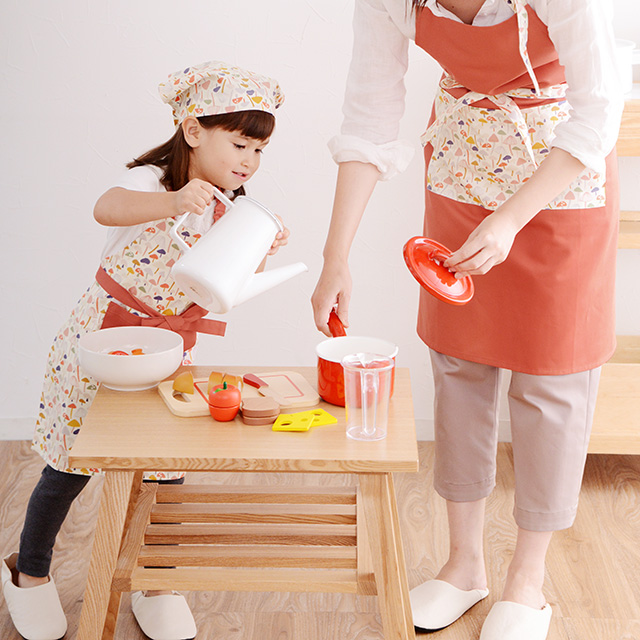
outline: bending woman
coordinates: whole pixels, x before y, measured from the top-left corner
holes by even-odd
[[[354,50],[347,86],[342,133],[329,143],[339,169],[332,219],[324,251],[324,267],[312,299],[317,328],[327,334],[327,319],[332,306],[346,325],[351,288],[347,255],[376,180],[389,178],[407,165],[407,146],[396,138],[404,105],[408,44],[411,39],[440,63],[444,71],[423,143],[426,165],[424,234],[455,251],[445,264],[459,276],[474,275],[475,297],[465,307],[453,307],[421,291],[417,332],[430,349],[435,384],[436,490],[447,502],[450,539],[449,558],[435,578],[411,590],[414,625],[431,631],[449,625],[488,593],[483,555],[484,502],[494,486],[500,371],[511,370],[509,397],[516,485],[514,516],[518,529],[517,542],[503,590],[483,626],[481,640],[543,640],[547,634],[552,611],[543,594],[545,556],[553,531],[571,527],[576,513],[601,365],[614,353],[614,284],[618,219],[617,173],[614,149],[623,103],[616,69],[610,10],[606,1],[546,0],[356,0]]]

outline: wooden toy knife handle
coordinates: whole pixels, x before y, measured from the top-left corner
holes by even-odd
[[[254,374],[248,373],[243,376],[243,381],[247,384],[256,388],[264,396],[272,397],[274,399],[281,405],[286,405],[287,401],[283,396],[271,388],[268,383]]]

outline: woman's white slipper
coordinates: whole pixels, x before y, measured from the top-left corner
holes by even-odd
[[[131,593],[131,604],[133,613],[142,631],[152,640],[190,640],[196,636],[197,628],[192,614],[184,596],[176,592],[165,595],[146,596],[140,591]]]
[[[461,590],[445,581],[434,579],[421,584],[410,591],[410,600],[414,625],[417,629],[425,631],[435,631],[446,627],[454,622],[473,606],[488,595],[488,589]]]
[[[507,601],[499,601],[494,604],[484,622],[481,633],[480,640],[546,640],[549,628],[552,612],[551,607],[547,602],[542,609],[537,609],[518,603]]]
[[[17,586],[17,572],[15,568],[18,554],[14,553],[3,559],[0,571],[3,593],[11,618],[16,629],[26,640],[58,640],[65,635],[67,628],[67,621],[52,577],[49,575],[49,582],[39,586],[27,588],[21,588]]]

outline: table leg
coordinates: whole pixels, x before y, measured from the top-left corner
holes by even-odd
[[[141,475],[131,471],[106,471],[104,484],[84,599],[77,636],[77,640],[110,640],[113,636],[120,599],[120,594],[111,595],[111,585],[127,517],[130,512],[130,504],[135,498],[137,488],[135,479]]]
[[[415,635],[410,608],[408,586],[392,474],[358,474],[371,555],[376,582],[385,640],[415,640]]]

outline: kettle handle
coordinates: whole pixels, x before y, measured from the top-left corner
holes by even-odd
[[[189,251],[191,247],[180,237],[178,231],[183,225],[186,219],[190,214],[190,212],[186,212],[177,220],[170,230],[170,234],[179,246],[183,252]],[[223,193],[215,187],[213,187],[215,197],[229,209],[233,207],[233,202]]]

